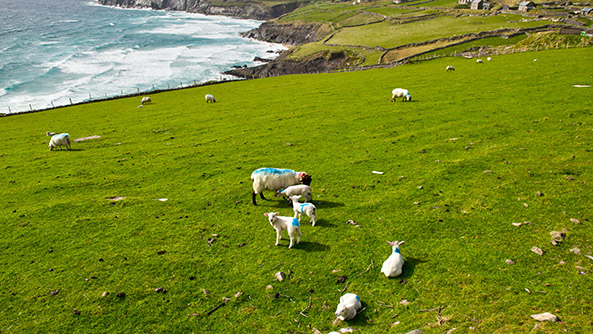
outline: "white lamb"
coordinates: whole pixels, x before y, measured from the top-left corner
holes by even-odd
[[[482,59],[477,59],[476,62],[478,64],[482,64],[483,63]]]
[[[290,243],[288,248],[292,248],[296,233],[297,243],[300,243],[301,234],[299,221],[295,218],[292,217],[278,216],[279,213],[269,212],[271,213],[264,213],[265,216],[268,217],[270,223],[277,233],[277,236],[275,245],[278,246],[279,242],[281,239],[281,234],[282,230],[287,230],[290,239]]]
[[[391,101],[394,102],[396,98],[402,98],[402,101],[411,101],[412,98],[408,90],[406,89],[401,88],[397,88],[392,91],[392,97]]]
[[[343,321],[352,319],[356,316],[357,312],[362,306],[359,297],[355,294],[351,293],[347,293],[340,298],[340,302],[337,307],[335,314],[339,320]]]
[[[60,133],[62,134],[53,135],[50,140],[49,145],[48,145],[50,150],[52,150],[55,148],[60,147],[60,150],[62,150],[62,146],[65,146],[67,150],[71,149],[70,143],[71,144],[70,138],[68,133]]]
[[[301,183],[309,186],[311,182],[311,176],[304,172],[298,172],[288,169],[266,168],[260,168],[251,173],[251,178],[253,181],[253,186],[252,201],[254,205],[257,205],[256,199],[256,195],[260,194],[261,198],[265,200],[262,191],[265,190],[274,191],[285,188],[289,186]]]
[[[205,97],[206,103],[210,102],[215,103],[216,101],[213,95],[209,94],[206,94]]]
[[[455,71],[455,68],[452,66],[446,66],[446,71]]]
[[[289,198],[294,195],[301,195],[305,196],[305,202],[311,202],[312,200],[312,191],[310,186],[308,185],[293,185],[295,186],[290,186],[283,189],[277,190],[275,194],[275,197],[283,196],[285,198]]]
[[[146,103],[150,103],[152,102],[150,97],[143,97],[141,100],[141,105],[144,105]]]
[[[293,209],[295,213],[295,219],[298,215],[298,219],[300,222],[303,213],[304,213],[311,218],[310,223],[311,221],[312,226],[315,226],[316,220],[316,208],[313,204],[309,203],[300,203],[299,200],[301,197],[301,195],[294,195],[289,197],[291,200],[293,205]]]
[[[491,61],[493,59],[491,57],[487,57],[487,61]]]
[[[399,247],[406,242],[401,240],[400,242],[396,241],[391,242],[387,241],[388,244],[392,246],[393,251],[389,258],[384,262],[382,266],[381,273],[383,273],[388,277],[396,277],[401,275],[404,262],[403,258],[401,255]]]

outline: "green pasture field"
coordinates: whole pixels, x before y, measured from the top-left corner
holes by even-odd
[[[592,229],[593,87],[573,88],[573,84],[593,85],[592,48],[503,55],[481,65],[462,58],[446,58],[387,69],[315,75],[298,75],[218,84],[151,95],[153,102],[139,109],[140,96],[0,118],[0,129],[6,142],[0,150],[0,218],[0,333],[297,333],[327,332],[350,326],[358,333],[404,333],[418,328],[428,333],[533,333],[593,333],[593,260]],[[275,247],[275,232],[262,214],[273,211],[290,217],[292,209],[268,191],[257,207],[251,204],[251,172],[260,167],[289,168],[310,173],[319,222],[313,228],[303,216],[301,243],[289,250],[287,236]],[[351,321],[333,325],[335,307],[344,292],[358,293],[365,308]],[[406,262],[401,277],[389,279],[380,273],[380,266],[392,251],[386,240],[406,240],[401,251]],[[68,132],[72,139],[95,135],[102,137],[72,144],[72,150],[48,151],[45,131]],[[409,88],[413,102],[390,102],[392,88]],[[547,311],[559,316],[560,323],[538,323],[529,316]],[[549,232],[566,230],[566,239],[558,246],[551,245]],[[204,94],[215,94],[217,103],[205,104]],[[280,283],[273,275],[282,270],[288,278]],[[530,250],[535,245],[543,250],[541,257]],[[455,66],[456,72],[445,72],[445,65]]]

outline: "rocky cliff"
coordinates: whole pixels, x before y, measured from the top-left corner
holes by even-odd
[[[241,34],[243,37],[252,38],[263,41],[288,45],[299,45],[317,41],[324,32],[328,30],[327,26],[318,23],[302,24],[291,23],[289,24],[279,24],[273,21],[266,21],[257,28],[251,30],[245,33]]]
[[[234,2],[228,5],[218,3],[214,4],[206,0],[96,0],[96,2],[102,5],[112,6],[116,6],[124,8],[150,8],[160,10],[172,10],[206,14],[211,15],[219,15],[230,16],[248,19],[267,20],[275,18],[284,14],[290,12],[299,7],[299,3],[295,2],[290,2],[278,4],[271,6],[265,6],[258,2],[246,1],[243,3]]]

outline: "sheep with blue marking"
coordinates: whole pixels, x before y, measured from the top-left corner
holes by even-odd
[[[276,231],[277,236],[275,245],[278,246],[281,236],[283,230],[286,230],[288,234],[290,239],[290,243],[288,248],[292,248],[294,243],[295,237],[296,235],[296,244],[300,243],[301,234],[299,222],[297,218],[282,216],[278,216],[279,213],[275,212],[263,213],[268,218],[269,222]]]
[[[256,197],[259,193],[261,198],[265,200],[263,193],[263,190],[275,191],[294,185],[301,184],[310,185],[311,181],[311,176],[305,172],[295,172],[294,170],[273,168],[259,168],[251,173],[251,178],[253,181],[252,203],[257,206]]]
[[[357,314],[358,310],[362,307],[359,296],[355,294],[351,293],[346,293],[341,297],[335,313],[337,317],[336,321],[341,320],[341,321],[350,320],[354,318]]]
[[[386,241],[392,248],[392,252],[388,259],[384,262],[382,266],[381,273],[383,273],[388,277],[396,277],[402,274],[403,264],[404,266],[404,261],[402,256],[400,252],[400,246],[406,242],[404,241],[392,241],[394,242]]]
[[[205,97],[206,103],[210,103],[209,102],[215,103],[216,101],[214,96],[210,94],[206,94]]]
[[[283,198],[287,199],[295,195],[301,195],[305,197],[305,202],[311,202],[312,200],[312,192],[311,187],[307,185],[301,184],[302,185],[297,185],[286,187],[288,188],[281,189],[276,191],[275,196],[276,197],[282,196]]]
[[[412,99],[411,95],[407,89],[399,88],[397,88],[392,91],[392,95],[391,102],[394,102],[396,98],[402,98],[403,103],[404,102],[408,101],[408,103]]]
[[[298,215],[298,219],[300,222],[303,213],[305,213],[310,219],[312,226],[315,226],[316,220],[316,206],[311,203],[300,203],[299,201],[302,195],[294,195],[289,197],[292,202],[294,213],[295,211],[295,219]]]
[[[48,145],[50,150],[54,150],[52,149],[59,147],[61,151],[62,150],[62,146],[65,146],[67,150],[71,149],[71,143],[70,138],[68,133],[60,133],[62,134],[57,134],[52,136]]]

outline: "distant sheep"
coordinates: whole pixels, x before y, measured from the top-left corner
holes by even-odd
[[[206,103],[210,102],[215,103],[216,101],[214,96],[210,94],[206,94],[205,97]]]
[[[312,200],[312,191],[310,186],[306,185],[294,185],[280,190],[276,190],[275,197],[283,196],[285,198],[289,198],[294,195],[301,195],[305,196],[305,202],[311,202]]]
[[[265,200],[262,190],[274,191],[285,188],[289,186],[301,183],[309,186],[311,182],[311,176],[304,172],[298,172],[288,169],[266,168],[260,168],[251,173],[251,178],[253,181],[253,186],[252,201],[254,205],[257,205],[256,199],[256,195],[260,194],[261,198]]]
[[[151,103],[152,101],[150,97],[143,97],[141,100],[141,105],[144,105],[146,103]]]
[[[455,71],[455,68],[452,66],[446,66],[446,71]]]
[[[340,298],[340,302],[337,307],[335,314],[337,316],[337,320],[343,321],[352,319],[356,316],[357,312],[362,306],[360,299],[356,294],[351,293],[347,293]]]
[[[70,138],[68,133],[60,133],[62,134],[53,135],[50,140],[49,145],[48,145],[50,150],[52,150],[55,148],[60,147],[60,150],[62,150],[62,146],[65,146],[67,150],[71,149],[71,143]]]
[[[402,101],[411,101],[412,98],[411,95],[407,89],[399,88],[397,88],[392,91],[392,96],[391,101],[394,102],[396,98],[402,98]]]
[[[388,259],[384,262],[382,266],[381,273],[383,273],[388,277],[396,277],[401,275],[403,266],[404,265],[404,261],[401,255],[399,247],[406,242],[401,240],[400,242],[396,241],[391,242],[387,241],[388,244],[392,246],[392,252]]]
[[[477,59],[476,62],[478,64],[482,64],[483,63],[482,59]]]
[[[271,213],[264,213],[265,216],[268,217],[269,221],[272,226],[276,231],[277,236],[275,245],[278,246],[279,242],[281,239],[281,234],[282,230],[287,230],[290,239],[290,243],[288,248],[292,248],[296,234],[296,244],[300,243],[301,234],[299,221],[295,218],[282,216],[278,216],[279,213],[269,212]]]
[[[487,57],[487,61],[491,61],[493,59],[491,57]]]
[[[315,226],[316,220],[316,208],[313,204],[309,203],[300,203],[299,200],[301,197],[301,195],[294,195],[290,197],[292,202],[294,213],[295,211],[295,219],[298,215],[298,220],[301,220],[302,213],[304,213],[311,218],[310,223],[311,221],[312,226]]]

